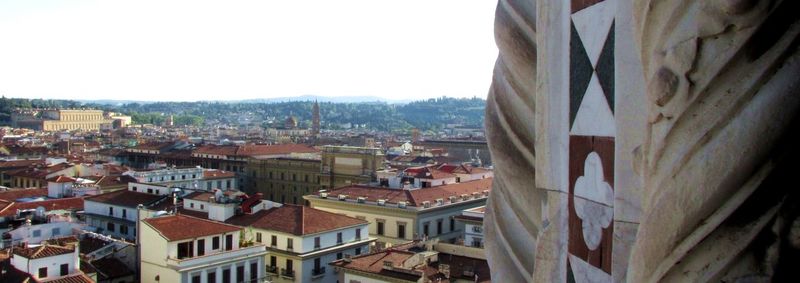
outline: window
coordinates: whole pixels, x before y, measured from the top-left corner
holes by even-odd
[[[356,240],[360,240],[361,238],[361,229],[359,228],[357,229],[356,230]]]
[[[450,225],[450,232],[455,231],[455,220],[452,216],[450,219],[449,227]]]
[[[338,260],[343,258],[343,253],[340,252],[336,254],[336,259]]]
[[[291,238],[287,238],[287,248],[288,250],[292,250],[293,248],[293,239]]]
[[[342,232],[338,232],[337,235],[337,244],[341,244],[343,241]]]
[[[482,248],[483,247],[482,240],[481,238],[473,238],[472,243],[472,247]]]
[[[108,222],[107,225],[107,230],[111,232],[115,232],[115,227],[114,223]]]
[[[183,181],[184,180],[186,179],[186,175],[183,175],[181,176]]]
[[[216,273],[214,272],[208,272],[207,275],[207,283],[216,283]]]
[[[361,251],[361,248],[359,247],[355,249],[355,255],[360,255]]]
[[[229,250],[228,251],[233,249],[233,235],[231,234],[227,235],[225,235],[225,250]]]
[[[320,241],[320,237],[315,237],[314,240],[314,249],[319,249],[321,246]]]
[[[240,282],[244,281],[245,266],[243,265],[236,267],[236,278],[238,282]]]
[[[377,235],[384,235],[384,222],[377,222]]]
[[[174,175],[172,177],[171,175],[171,180],[175,180],[176,179]]]
[[[122,218],[126,218],[127,216],[127,211],[126,209],[122,209]]]
[[[191,283],[201,283],[201,277],[198,273],[197,275],[194,275],[191,280]]]
[[[423,235],[425,236],[429,235],[429,224],[430,224],[429,222],[425,222],[423,225]]]
[[[119,230],[120,233],[124,235],[127,235],[128,233],[128,226],[124,225],[120,225]]]
[[[147,191],[147,193],[152,194],[153,194],[153,189],[152,188],[148,188]]]
[[[137,191],[138,191],[137,187],[133,186],[132,189],[132,191],[136,192]]]
[[[114,212],[113,207],[109,207],[109,212],[108,212],[109,214],[107,215],[112,216],[114,215]]]
[[[284,180],[284,173],[282,172],[281,171],[280,180]]]
[[[440,219],[438,220],[437,221],[437,235],[441,235],[442,233],[442,222],[444,222]]]
[[[231,270],[229,269],[223,269],[222,274],[222,283],[229,283],[232,281],[230,280],[231,274]]]
[[[62,234],[60,232],[60,228],[56,227],[58,228],[53,228],[52,231],[52,235],[55,236]]]
[[[277,266],[277,260],[276,256],[270,256],[270,266],[275,267],[273,266]]]
[[[39,268],[38,273],[38,277],[40,278],[44,278],[48,277],[47,268],[45,267],[41,267],[43,268]]]
[[[69,274],[69,268],[68,264],[61,264],[60,267],[60,276],[65,276]]]
[[[198,239],[197,242],[197,255],[199,256],[203,256],[205,253],[205,240],[203,239]]]
[[[204,208],[204,204],[200,204],[200,209],[203,210]]]
[[[272,235],[271,238],[271,246],[275,247],[276,245],[277,247],[277,237],[276,235]]]
[[[207,182],[206,184],[206,188],[207,190],[211,190],[212,188],[212,182]]]
[[[188,241],[190,242],[186,242],[178,243],[177,249],[178,255],[177,254],[178,259],[188,258],[193,256],[193,241]]]
[[[398,238],[403,239],[406,237],[405,229],[406,225],[404,224],[398,224],[397,233],[398,233],[397,236]]]
[[[256,280],[258,276],[258,269],[257,271],[258,266],[256,262],[250,264],[250,278],[251,282],[256,282]]]
[[[228,180],[226,182],[226,188],[231,188],[231,182],[232,181]]]
[[[293,261],[290,259],[286,259],[286,270],[290,273],[293,269]]]
[[[262,235],[259,231],[257,234],[256,232],[256,242],[261,243],[262,241]]]
[[[212,239],[212,250],[216,250],[220,248],[220,240],[219,236],[214,236]]]
[[[194,202],[190,203],[190,208],[194,208],[194,203],[192,203]]]
[[[41,235],[41,230],[33,230],[32,233],[32,237],[40,237]]]

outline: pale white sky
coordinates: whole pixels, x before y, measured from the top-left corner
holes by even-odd
[[[443,96],[470,97],[486,97],[497,52],[493,37],[493,19],[496,0],[416,0],[224,1],[142,1],[76,0],[62,1],[0,0],[0,94],[10,97],[80,99],[161,100],[181,101],[264,98],[306,95],[343,96],[375,96],[398,99],[418,99]]]

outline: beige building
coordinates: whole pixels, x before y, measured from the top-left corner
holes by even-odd
[[[199,218],[179,214],[145,219],[140,222],[140,233],[141,282],[161,282],[194,283],[260,281],[264,276],[264,257],[267,252],[263,244],[247,242],[241,242],[241,228],[236,226]]]
[[[60,109],[54,110],[30,110],[12,115],[12,126],[22,128],[29,128],[34,130],[43,131],[78,130],[92,130],[111,129],[113,124],[114,120],[105,116],[102,110],[61,109]]]
[[[403,243],[411,240],[428,238],[454,242],[463,235],[463,223],[455,222],[455,217],[461,215],[462,210],[483,206],[491,188],[493,177],[467,182],[443,185],[429,188],[409,189],[396,189],[358,185],[349,186],[305,196],[311,207],[369,221],[369,235],[376,237],[379,245]]]

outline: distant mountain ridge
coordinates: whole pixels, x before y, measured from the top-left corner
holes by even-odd
[[[209,102],[232,103],[275,103],[301,101],[313,101],[339,103],[364,103],[377,102],[393,104],[403,104],[415,101],[411,99],[390,99],[374,96],[332,96],[310,95],[300,95],[302,96],[286,97],[264,98],[233,100],[210,100],[188,101],[161,101],[127,100],[97,99],[99,100],[75,100],[83,103],[105,105],[121,105],[133,103],[144,104],[149,104],[163,102]]]

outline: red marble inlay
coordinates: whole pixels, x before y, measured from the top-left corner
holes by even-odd
[[[593,5],[603,1],[606,1],[604,0],[572,0],[571,3],[571,13],[574,13]]]
[[[584,260],[590,264],[601,269],[611,275],[611,269],[613,233],[613,219],[608,228],[603,229],[602,234],[602,239],[598,248],[594,250],[590,250],[587,246],[582,233],[582,221],[575,212],[574,196],[575,185],[578,178],[584,175],[584,163],[588,155],[592,152],[596,152],[600,157],[603,168],[604,180],[610,184],[613,191],[614,179],[614,137],[577,136],[570,136],[569,155],[569,186],[568,209],[569,213],[568,224],[569,227],[568,231],[568,253]]]

